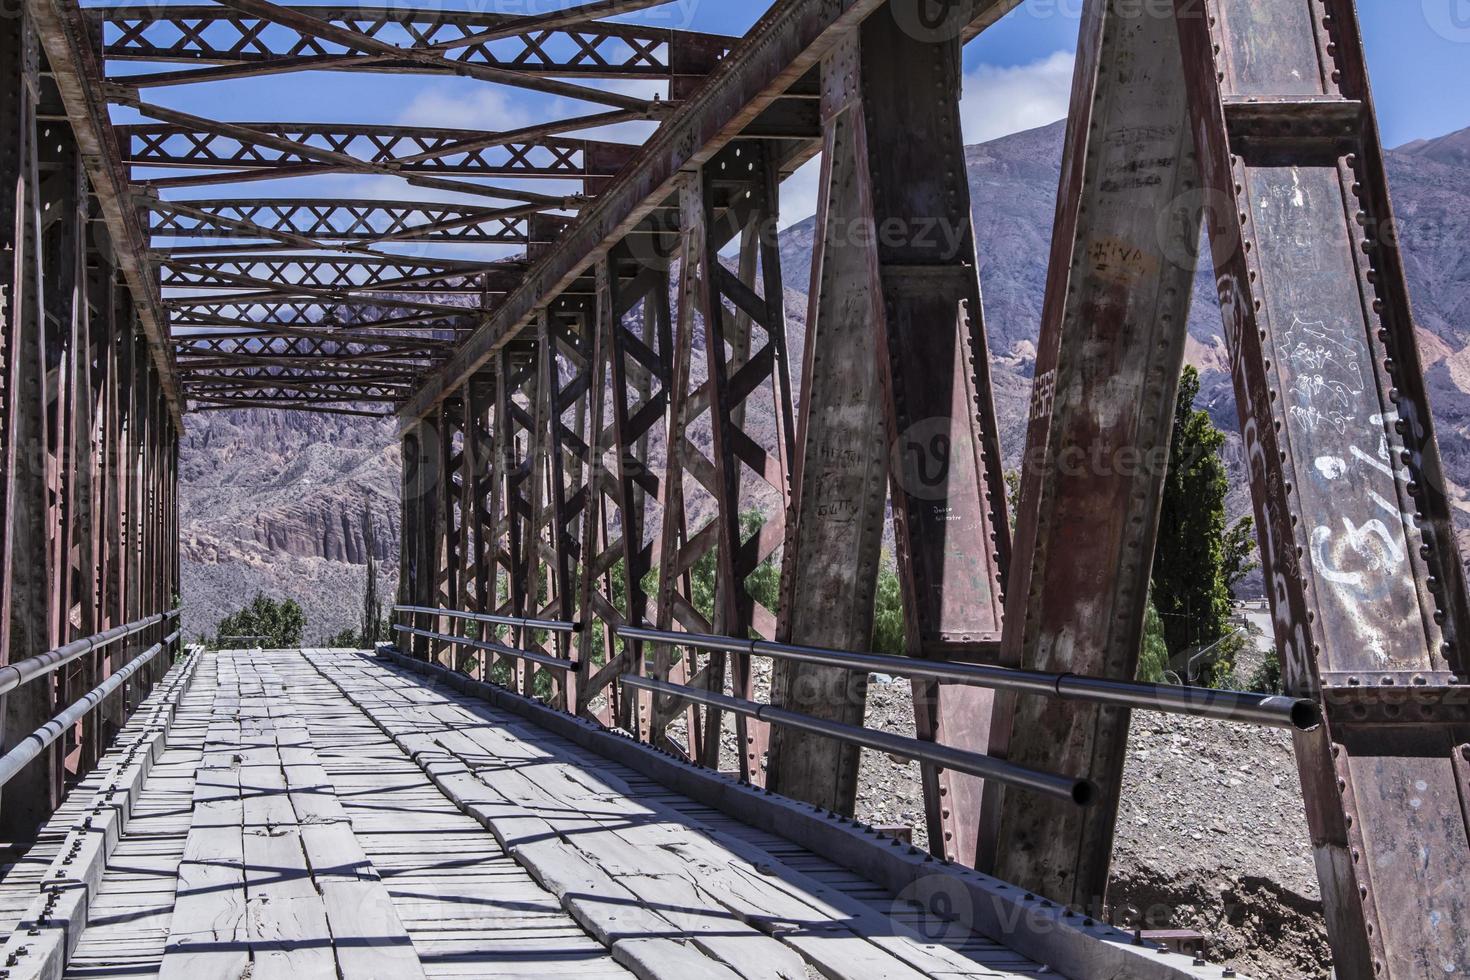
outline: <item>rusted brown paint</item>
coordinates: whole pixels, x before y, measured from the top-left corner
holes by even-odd
[[[905,30],[888,9],[875,14],[862,28],[859,66],[867,170],[872,180],[874,291],[882,299],[876,339],[888,446],[898,568],[904,602],[908,651],[912,656],[993,661],[1003,605],[1003,571],[1009,560],[1010,544],[996,422],[989,388],[988,357],[967,179],[964,171],[958,100],[962,64],[959,35],[931,38]],[[917,685],[914,691],[918,736],[983,752],[992,738],[992,708],[1006,699],[975,687]],[[977,824],[963,815],[979,812],[984,787],[979,779],[924,768],[927,824],[935,852],[973,866],[980,846]],[[925,141],[901,138],[911,126],[929,134]]]
[[[29,19],[21,16],[0,22],[1,68],[5,74],[0,89],[6,100],[2,117],[8,128],[3,170],[7,215],[3,233],[9,238],[5,306],[5,539],[4,654],[11,663],[47,650],[47,565],[35,557],[46,553],[44,448],[45,444],[41,292],[42,283],[40,198],[35,139],[36,100],[39,88],[36,41]],[[17,840],[29,837],[59,801],[60,791],[49,756],[43,756],[10,782],[0,803],[0,828]],[[14,744],[49,718],[54,703],[49,683],[28,685],[4,697],[4,743]]]
[[[147,604],[154,613],[170,600],[177,581],[169,535],[177,532],[170,463],[176,442],[158,372],[134,339],[135,311],[130,303],[118,303],[112,288],[112,253],[104,233],[89,228],[88,189],[78,145],[56,105],[39,112],[39,48],[28,10],[0,25],[0,121],[9,135],[0,154],[8,260],[0,275],[3,369],[3,487],[5,535],[3,553],[3,655],[9,663],[124,621],[130,609]],[[129,708],[122,696],[113,696],[11,783],[0,806],[0,824],[11,839],[26,840],[59,801],[65,777],[90,769]],[[3,706],[5,744],[12,745],[110,673],[131,644],[118,643],[104,655],[89,655],[8,695]],[[153,676],[145,672],[131,689],[135,700],[145,694]],[[49,177],[43,185],[38,173],[42,155]]]
[[[1213,229],[1218,284],[1251,475],[1263,559],[1287,686],[1294,693],[1325,696],[1328,723],[1295,741],[1336,970],[1339,977],[1440,976],[1470,968],[1470,914],[1463,882],[1470,878],[1470,842],[1464,798],[1463,722],[1409,714],[1391,689],[1405,684],[1429,699],[1458,692],[1466,675],[1464,589],[1397,245],[1354,9],[1344,2],[1214,0],[1204,6],[1212,19],[1181,22],[1205,180],[1219,198]],[[1273,119],[1240,103],[1251,99],[1275,104]]]
[[[808,312],[798,456],[793,481],[793,508],[782,564],[782,599],[776,639],[781,642],[863,650],[871,646],[874,601],[887,499],[888,459],[879,384],[876,322],[882,311],[876,286],[876,255],[850,241],[848,229],[873,215],[865,128],[857,70],[861,49],[856,31],[823,63],[823,130],[822,171]],[[772,734],[767,785],[775,792],[851,815],[855,807],[860,749],[851,745],[779,727]],[[773,669],[772,704],[856,726],[863,722],[866,678],[857,673],[777,660]]]
[[[1172,19],[1117,13],[1109,0],[1097,0],[1085,12],[1073,91],[1023,468],[1015,560],[1012,564],[1002,659],[1026,668],[1132,680],[1136,673],[1178,382],[1183,361],[1199,226],[1196,173],[1177,35]],[[993,790],[985,818],[997,822],[989,866],[1001,877],[1071,906],[1099,910],[1104,902],[1129,718],[1125,709],[1022,696],[1008,722],[1008,758],[1022,764],[1091,778],[1103,797],[1089,809],[1063,808],[1011,788]]]

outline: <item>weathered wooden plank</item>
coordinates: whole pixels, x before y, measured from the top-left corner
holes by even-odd
[[[696,949],[746,975],[801,977],[805,971],[794,950],[832,976],[924,977],[924,967],[985,976],[992,971],[947,949],[931,953],[912,933],[875,910],[840,909],[813,895],[823,894],[852,903],[826,885],[806,879],[783,890],[777,882],[801,877],[747,844],[745,861],[706,835],[684,825],[685,818],[642,801],[603,766],[593,773],[549,747],[557,744],[494,716],[471,712],[429,691],[403,691],[397,700],[418,706],[411,712],[387,706],[374,709],[377,716],[424,733],[402,736],[421,762],[440,769],[436,781],[486,823],[545,886],[559,894],[576,894],[568,905],[585,925],[615,949],[632,935],[677,936]],[[660,911],[657,921],[604,906],[610,894],[623,903],[625,892]],[[883,940],[876,944],[846,924],[865,910],[867,931]],[[794,928],[792,924],[824,923],[822,928]],[[379,698],[394,696],[382,686]]]

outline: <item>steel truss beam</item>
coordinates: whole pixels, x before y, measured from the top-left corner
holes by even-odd
[[[173,605],[177,591],[174,405],[146,334],[139,329],[139,309],[119,282],[121,263],[108,232],[91,218],[90,203],[106,194],[89,180],[93,132],[73,129],[56,104],[38,105],[45,92],[37,28],[55,24],[24,9],[0,22],[0,237],[0,379],[3,389],[0,439],[4,540],[0,563],[0,663],[11,664],[123,624]],[[67,730],[10,783],[0,804],[0,831],[9,841],[27,842],[52,812],[68,783],[92,767],[133,706],[157,678],[146,674]],[[4,744],[12,747],[163,635],[153,628],[70,661],[63,667],[0,697]],[[66,41],[59,31],[47,37],[48,44]]]
[[[612,636],[627,624],[855,647],[868,645],[885,499],[892,499],[908,654],[1129,679],[1135,673],[1164,473],[1141,466],[1077,472],[1076,457],[1130,459],[1167,446],[1201,214],[1210,234],[1276,626],[1290,692],[1326,702],[1326,724],[1296,741],[1339,976],[1417,975],[1470,961],[1464,637],[1469,611],[1396,244],[1355,16],[1349,0],[1178,0],[1178,18],[1126,15],[1119,0],[1087,2],[1028,433],[1015,560],[1011,561],[958,110],[962,42],[1015,4],[957,1],[915,30],[918,0],[779,0],[744,42],[585,20],[658,5],[656,0],[601,0],[539,17],[283,6],[264,0],[128,13],[33,0],[0,43],[6,234],[4,354],[5,657],[158,609],[176,585],[175,425],[166,412],[177,383],[199,408],[274,407],[376,415],[398,406],[404,425],[403,601],[427,610],[461,606],[586,625],[576,637],[521,625],[474,638],[541,655],[532,660],[415,635],[415,652],[629,730],[705,765],[719,765],[721,711],[619,690],[624,672],[754,697],[749,656],[675,651]],[[1082,812],[929,768],[923,775],[932,847],[1069,906],[1103,906],[1128,714],[1119,708],[921,684],[914,694],[920,736],[1091,779],[1104,804]],[[316,69],[449,73],[607,105],[609,111],[498,133],[208,120],[143,101],[147,87]],[[822,149],[825,166],[799,427],[795,418],[776,227],[779,178]],[[735,718],[741,776],[840,810],[853,806],[857,754],[817,739],[768,733]],[[413,201],[165,197],[171,187],[357,172],[500,200],[504,206]],[[773,699],[847,724],[862,718],[862,678],[788,664],[776,672]],[[515,267],[388,255],[395,245],[511,244],[527,254]],[[98,756],[96,731],[44,760],[31,790],[48,809],[67,767]],[[565,134],[629,118],[664,122],[636,154]],[[189,67],[105,80],[86,25],[96,25],[105,57],[187,63]],[[109,669],[88,661],[9,713],[36,712]],[[669,79],[673,108],[587,81],[633,77]],[[474,182],[509,177],[580,179],[593,199]],[[33,17],[66,105],[38,114],[39,62]],[[843,223],[908,225],[912,235],[843,241]],[[158,122],[112,132],[107,103],[131,104]],[[425,632],[468,638],[472,622],[420,611]],[[765,608],[752,585],[781,563],[779,608]],[[179,362],[156,358],[164,315],[178,328]],[[188,169],[130,189],[126,166]],[[923,244],[918,221],[956,232]],[[713,595],[694,588],[713,569]]]
[[[217,5],[182,5],[157,8],[124,7],[88,9],[87,14],[103,33],[103,54],[110,59],[232,67],[232,74],[209,68],[167,73],[168,82],[214,79],[283,70],[458,71],[487,68],[534,77],[701,79],[734,42],[726,36],[590,21],[546,29],[522,27],[524,19],[509,15],[395,7],[333,7],[277,8],[322,21],[335,36],[323,37],[314,28],[287,26],[267,8],[258,13]],[[161,84],[164,77],[128,76],[129,84]],[[379,52],[372,42],[402,46],[396,54]],[[412,60],[410,52],[434,55],[435,61]]]
[[[284,328],[313,329],[324,332],[405,329],[428,336],[451,336],[470,327],[470,310],[462,317],[388,301],[382,305],[358,306],[342,303],[281,300],[266,294],[252,297],[223,300],[207,297],[179,302],[174,313],[175,325],[183,328],[234,327],[258,330],[264,335],[279,333]]]
[[[620,250],[598,267],[589,431],[593,440],[587,483],[589,510],[581,540],[580,610],[608,625],[636,625],[651,621],[645,579],[655,567],[658,543],[651,530],[662,512],[664,482],[655,473],[649,450],[652,436],[667,430],[673,367],[669,258],[654,251]],[[578,711],[609,721],[630,724],[631,711],[613,677],[631,663],[632,652],[607,629],[600,650],[593,649],[596,638],[588,631],[581,637]]]
[[[353,242],[365,245],[387,240],[516,244],[525,245],[530,237],[525,215],[508,215],[508,209],[405,201],[401,202],[339,199],[242,199],[181,202],[151,201],[149,205],[153,218],[149,228],[156,239],[296,239],[309,248],[323,242]]]
[[[1208,198],[1212,247],[1251,480],[1262,557],[1287,689],[1324,700],[1328,724],[1295,740],[1338,977],[1409,976],[1470,965],[1470,795],[1470,716],[1464,708],[1470,673],[1470,610],[1404,277],[1355,8],[1346,2],[1208,0],[1204,15],[1180,16],[1195,139]]]
[[[905,31],[890,10],[882,10],[824,63],[825,197],[809,324],[807,374],[797,522],[785,553],[782,641],[827,644],[835,622],[852,649],[870,645],[873,595],[890,481],[897,563],[907,617],[909,654],[941,660],[996,662],[1009,537],[967,180],[951,160],[963,152],[958,100],[962,63],[957,31],[932,42]],[[858,758],[829,740],[785,733],[772,745],[772,783],[784,792],[845,810],[853,808]],[[982,753],[993,749],[992,722],[1010,699],[972,688],[921,684],[914,689],[918,736]],[[976,824],[959,815],[979,813],[984,787],[979,779],[925,768],[927,825],[935,853],[973,866],[982,845]],[[863,720],[862,680],[839,670],[784,667],[777,668],[775,695],[783,705],[854,724]],[[911,126],[930,135],[922,147],[899,150]],[[853,235],[852,228],[903,229],[903,234]]]
[[[597,178],[613,178],[637,148],[624,144],[552,136],[480,146],[487,136],[482,131],[378,125],[317,125],[247,122],[232,125],[270,136],[267,142],[245,142],[211,128],[161,123],[117,127],[124,163],[129,165],[219,171],[211,173],[147,179],[144,186],[165,187],[313,175],[351,170],[350,164],[330,162],[332,157],[346,157],[374,167],[392,167],[397,173],[488,177],[553,178],[587,181],[594,191]]]
[[[531,321],[537,308],[560,293],[677,192],[681,168],[707,161],[747,125],[759,123],[763,112],[779,102],[844,35],[884,2],[880,0],[844,0],[824,6],[813,0],[785,0],[764,18],[754,41],[736,46],[709,84],[695,92],[677,114],[666,121],[629,168],[628,175],[610,186],[580,217],[532,269],[524,283],[402,409],[405,420],[422,417],[449,392],[455,390],[501,346]],[[975,4],[976,20],[1014,4],[1003,2]],[[816,147],[806,133],[794,162],[804,161]]]
[[[1111,461],[1166,441],[1201,214],[1209,233],[1248,462],[1261,551],[1288,693],[1322,699],[1327,723],[1294,739],[1338,977],[1421,976],[1470,962],[1470,901],[1460,883],[1470,878],[1470,834],[1463,706],[1467,601],[1396,241],[1382,232],[1392,218],[1355,12],[1350,2],[1302,0],[1179,2],[1176,20],[1128,17],[1097,1],[1085,19],[1027,456],[1041,464],[1023,483],[1020,541],[1005,644],[1027,666],[1131,678],[1136,665],[1162,472],[1118,467],[1078,475],[1063,457],[1079,441]],[[1095,905],[1102,897],[1115,814],[1109,805],[1079,821],[1028,800],[1003,805],[995,868],[1001,876],[1069,904]],[[1119,779],[1128,722],[1126,711],[1032,701],[1017,709],[1009,755],[1026,765],[1063,765],[1087,758],[1101,786]]]
[[[1124,16],[1096,3],[1084,24],[1033,393],[1003,660],[1031,667],[1132,679],[1137,669],[1162,492],[1177,389],[1183,358],[1200,220],[1189,206],[1200,183],[1189,130],[1177,28],[1171,18]],[[1102,908],[1129,718],[1126,710],[1103,707],[1061,711],[1038,699],[1022,699],[1015,712],[1010,759],[1087,767],[1110,800],[1096,815],[1065,814],[1039,800],[1004,806],[996,870],[1077,907]],[[1076,465],[1076,446],[1105,465]],[[1126,60],[1135,70],[1120,75],[1114,66]],[[1113,465],[1129,459],[1154,461],[1147,465]],[[1121,167],[1136,175],[1118,180]],[[1090,528],[1084,536],[1063,529]]]

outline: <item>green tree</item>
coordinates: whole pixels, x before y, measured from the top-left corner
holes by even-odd
[[[896,571],[889,566],[889,556],[885,553],[878,576],[875,594],[872,651],[897,656],[906,652],[906,639],[900,582]]]
[[[1152,579],[1153,603],[1162,622],[1162,633],[1170,658],[1212,645],[1228,633],[1233,585],[1252,569],[1251,520],[1246,518],[1227,530],[1225,503],[1227,487],[1225,467],[1219,453],[1226,439],[1204,411],[1193,408],[1201,386],[1196,368],[1186,365],[1180,380]],[[1222,654],[1202,679],[1211,683],[1232,673],[1231,646],[1222,644]]]
[[[1259,567],[1259,563],[1256,559],[1256,542],[1252,517],[1246,516],[1236,521],[1224,535],[1221,572],[1226,587],[1233,595],[1236,588],[1247,575]]]
[[[1019,470],[1009,469],[1004,472],[1003,477],[1007,492],[1007,510],[1010,528],[1014,532],[1017,525],[1018,513],[1021,491],[1021,474]]]
[[[1248,690],[1259,693],[1276,694],[1284,693],[1284,688],[1279,652],[1273,647],[1267,654],[1260,666],[1253,672],[1247,683]]]
[[[228,638],[237,637],[259,638],[261,645],[270,648],[290,648],[299,647],[306,620],[300,606],[290,598],[277,602],[258,591],[250,604],[222,619],[217,628],[214,646],[218,648],[224,643],[233,642]]]
[[[361,636],[357,629],[349,627],[327,638],[324,644],[328,649],[362,649]]]
[[[1164,682],[1169,659],[1169,651],[1165,640],[1162,620],[1151,598],[1147,606],[1143,640],[1137,673],[1137,680],[1155,683]]]

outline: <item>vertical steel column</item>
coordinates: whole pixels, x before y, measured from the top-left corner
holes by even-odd
[[[888,495],[889,458],[880,387],[876,324],[882,313],[882,296],[875,275],[875,256],[861,231],[874,217],[859,73],[861,46],[855,32],[822,66],[823,155],[807,327],[798,456],[793,479],[794,519],[785,543],[778,641],[859,650],[871,648],[874,601]],[[772,733],[768,785],[777,792],[843,813],[853,813],[861,751],[857,746],[779,727]],[[863,724],[866,674],[786,661],[774,665],[772,702],[790,709],[852,725]]]
[[[540,383],[547,429],[544,445],[547,498],[543,523],[547,530],[543,544],[548,592],[539,612],[546,618],[568,620],[575,618],[580,576],[582,525],[590,508],[587,475],[594,450],[588,445],[586,422],[593,357],[593,316],[588,315],[584,300],[565,298],[557,302],[541,321],[539,342],[544,372]],[[531,648],[564,659],[570,655],[570,638],[563,634],[549,634]],[[574,709],[567,674],[548,672],[553,702]]]
[[[454,609],[459,596],[459,542],[460,514],[458,507],[463,492],[458,481],[462,470],[463,402],[461,397],[451,396],[441,403],[438,415],[438,443],[439,480],[435,490],[437,497],[437,521],[428,529],[435,541],[436,563],[433,600],[429,605],[438,609]],[[442,641],[432,641],[435,651],[432,659],[456,669],[465,655],[465,649]],[[431,629],[443,635],[453,635],[458,629],[455,619],[445,616],[435,616]]]
[[[433,605],[437,567],[437,552],[433,535],[439,474],[436,430],[427,422],[419,421],[406,428],[403,437],[401,584],[400,593],[402,600],[411,605],[428,606]],[[431,654],[428,639],[415,634],[409,644],[415,658],[428,660]],[[430,627],[429,619],[415,613],[411,618],[411,624],[421,628]]]
[[[41,170],[43,267],[45,271],[43,353],[46,375],[42,382],[45,391],[46,419],[47,546],[45,556],[49,586],[48,637],[53,647],[71,639],[71,561],[73,496],[70,445],[73,436],[75,339],[86,278],[80,272],[84,259],[85,223],[84,171],[70,131],[62,122],[42,122],[38,136],[38,164]],[[62,671],[58,679],[64,704],[76,694],[75,668]],[[61,740],[59,754],[64,753],[66,742]]]
[[[46,512],[43,333],[40,195],[36,152],[36,105],[39,91],[38,44],[28,16],[0,17],[0,194],[0,253],[8,256],[0,273],[0,308],[3,312],[4,400],[4,515],[3,584],[0,588],[4,663],[15,662],[46,651],[48,595],[45,563],[35,560],[47,548],[44,533]],[[48,755],[41,757],[8,784],[0,804],[0,831],[10,840],[28,840],[61,799]],[[50,683],[32,683],[0,699],[4,745],[10,747],[48,719],[55,704]]]
[[[54,647],[72,638],[69,620],[71,605],[70,559],[73,529],[71,506],[72,473],[68,465],[74,407],[73,400],[74,327],[83,279],[79,274],[85,228],[82,216],[84,174],[70,130],[61,122],[43,122],[38,127],[38,165],[41,172],[43,301],[42,361],[46,369],[42,383],[45,420],[46,544],[45,559],[48,587],[48,645]],[[48,751],[57,784],[62,784],[76,760],[72,756],[74,732],[69,732]],[[57,672],[55,682],[57,704],[68,704],[84,690],[77,663]]]
[[[514,400],[515,392],[524,380],[525,364],[515,362],[508,350],[502,349],[494,358],[495,389],[494,394],[492,501],[491,511],[494,516],[491,552],[496,564],[496,613],[510,615],[523,606],[524,569],[521,564],[523,553],[520,546],[523,515],[519,511],[520,487],[525,477],[520,468],[517,432],[517,418],[524,418]],[[492,654],[488,667],[505,662]],[[507,666],[513,673],[515,665],[511,663]],[[503,595],[500,586],[501,580],[504,584]]]
[[[128,624],[130,576],[126,519],[128,503],[128,460],[132,351],[132,334],[135,312],[115,284],[113,329],[108,339],[109,368],[107,425],[109,429],[106,468],[106,516],[107,586],[105,597],[110,625]],[[109,698],[105,711],[110,738],[123,725],[125,718],[124,692],[119,691]],[[132,645],[126,640],[108,647],[106,668],[109,673],[126,662]]]
[[[1009,537],[960,123],[958,96],[962,73],[959,23],[952,31],[917,32],[884,6],[828,65],[824,123],[831,150],[824,250],[813,277],[825,277],[828,256],[838,263],[826,288],[827,311],[817,308],[817,331],[836,329],[833,317],[869,316],[877,365],[877,392],[885,421],[899,573],[904,601],[908,652],[914,656],[992,662],[997,659],[1002,601],[1001,573],[1009,559]],[[839,387],[861,379],[861,364],[812,366],[818,400],[809,407],[802,474],[803,518],[847,519],[863,530],[852,540],[798,526],[791,544],[804,575],[827,558],[818,548],[842,549],[840,560],[854,569],[846,628],[856,634],[869,631],[875,526],[881,515],[871,436],[870,405],[856,397],[839,424]],[[920,737],[985,752],[992,740],[992,708],[1007,700],[975,687],[915,685],[916,721]],[[967,864],[976,860],[983,781],[925,767],[927,827],[934,852]],[[782,696],[806,711],[826,699],[830,710],[856,717],[861,703],[855,684],[840,676],[790,672],[783,677]],[[801,763],[781,757],[782,775],[812,794],[845,802],[854,761],[833,751],[827,776],[801,771]],[[792,637],[815,636],[818,612],[809,600],[790,609]],[[837,305],[838,276],[850,275],[865,285]],[[830,491],[833,508],[823,512],[823,496]],[[850,236],[851,244],[836,248],[837,236]],[[813,278],[820,305],[824,281]]]
[[[1251,479],[1263,562],[1288,691],[1324,699],[1327,723],[1295,741],[1337,976],[1342,978],[1446,976],[1470,971],[1470,803],[1470,715],[1465,708],[1470,670],[1464,578],[1424,384],[1355,11],[1346,0],[1211,0],[1176,5],[1209,209],[1217,280]]]
[[[541,457],[543,409],[539,393],[542,371],[539,342],[535,342],[529,352],[513,353],[506,347],[499,356],[497,436],[502,439],[506,557],[508,611],[515,616],[533,616],[539,595],[540,557],[539,535],[544,476]],[[523,693],[529,693],[530,671],[517,663],[511,663],[513,686]],[[515,633],[513,643],[525,642],[524,630]]]
[[[85,176],[71,132],[62,122],[40,123],[37,138],[42,204],[42,267],[48,281],[43,282],[43,358],[46,374],[42,381],[45,407],[46,533],[45,561],[48,581],[48,644],[53,647],[73,638],[70,620],[73,607],[71,561],[74,527],[74,496],[71,445],[73,436],[77,326],[84,287]],[[55,682],[58,704],[68,704],[85,690],[82,664],[74,663],[56,673]],[[54,770],[54,778],[60,785],[76,764],[74,730],[57,742],[49,754]]]
[[[399,579],[396,602],[401,605],[412,604],[415,595],[417,531],[416,506],[414,495],[414,473],[417,462],[417,424],[410,422],[402,427],[399,437],[400,453],[400,492]],[[389,639],[401,648],[410,651],[414,649],[413,638],[408,635],[393,633]],[[409,622],[413,622],[414,617],[408,616]]]
[[[1198,175],[1189,128],[1176,26],[1171,18],[1117,12],[1114,0],[1091,0],[1083,20],[1038,352],[1003,644],[1003,660],[1029,668],[1132,680],[1136,675],[1143,628],[1200,232]],[[1129,722],[1128,710],[1034,697],[1017,699],[1008,757],[1025,765],[1090,777],[1102,795],[1091,808],[1061,807],[1020,790],[990,787],[985,818],[1001,822],[994,866],[997,875],[1054,900],[1102,914]]]
[[[526,432],[529,469],[527,483],[527,522],[522,542],[526,550],[524,563],[528,573],[521,615],[538,618],[551,598],[554,586],[553,565],[553,542],[556,531],[553,524],[550,456],[554,449],[551,429],[557,369],[554,346],[550,339],[549,311],[544,309],[538,314],[532,372],[526,394],[529,406],[529,425]],[[518,664],[519,689],[525,696],[534,696],[539,667],[524,661]],[[517,645],[523,648],[534,648],[536,635],[533,630],[523,629],[517,632]]]
[[[147,551],[151,586],[147,608],[150,615],[168,607],[165,553],[165,456],[170,438],[171,423],[168,417],[167,404],[158,372],[153,368],[150,356],[149,393],[151,415],[148,478],[150,488],[148,542]],[[161,682],[169,667],[169,658],[160,656],[152,661],[150,674],[142,684],[141,695],[146,697],[153,685]],[[151,641],[160,643],[169,631],[168,624],[159,624]]]
[[[513,575],[510,542],[510,521],[506,491],[514,456],[514,449],[507,426],[507,379],[502,358],[497,355],[489,370],[491,381],[488,389],[487,428],[490,433],[490,490],[487,495],[484,551],[490,563],[490,577],[486,580],[491,613],[508,614],[512,605],[510,598]],[[488,653],[482,673],[488,680],[497,658]]]
[[[118,338],[130,312],[126,290],[120,288],[115,271],[108,269],[102,288],[96,332],[99,380],[99,469],[97,493],[98,505],[98,628],[106,629],[123,624],[121,602],[121,502],[119,494],[118,462],[121,415],[119,404],[121,387]],[[101,744],[108,744],[121,726],[120,697],[114,695],[99,706],[97,732]],[[98,653],[98,669],[102,677],[109,676],[119,664],[113,646]]]
[[[493,466],[493,451],[489,413],[493,402],[493,382],[485,371],[468,381],[464,389],[464,457],[461,474],[461,516],[459,545],[461,608],[482,612],[492,612],[495,600],[493,534],[494,516],[488,505]],[[487,655],[480,653],[477,658],[479,667],[475,675],[484,678]],[[459,621],[462,636],[469,625]]]
[[[706,236],[700,308],[705,325],[715,491],[718,503],[714,631],[731,636],[775,636],[775,614],[752,598],[745,580],[784,542],[794,450],[794,423],[785,330],[784,296],[777,238],[779,175],[770,145],[732,143],[704,169],[706,221],[742,235],[741,275],[734,274],[719,260],[720,234]],[[767,731],[742,715],[735,719],[741,777],[763,784]],[[777,492],[780,505],[748,540],[741,527],[747,470]],[[773,396],[774,445],[762,446],[745,429],[747,398],[768,385]],[[748,655],[735,655],[730,685],[737,697],[753,698],[751,664]],[[706,752],[717,753],[722,713],[711,707],[705,717]],[[710,686],[717,690],[723,679],[725,655],[715,654],[708,664]],[[718,218],[712,206],[719,191],[731,194],[727,208]],[[763,329],[766,341],[756,350],[752,327]]]
[[[577,638],[578,664],[573,710],[580,715],[596,718],[605,723],[629,727],[631,715],[624,709],[616,677],[626,670],[623,656],[614,652],[617,647],[610,628],[623,622],[623,613],[614,602],[612,578],[620,550],[609,538],[606,451],[611,434],[605,420],[608,379],[609,336],[614,328],[609,258],[599,261],[594,269],[595,291],[593,313],[590,324],[587,405],[584,428],[588,449],[585,471],[587,512],[581,526],[577,605],[584,630]],[[594,649],[600,639],[602,651]]]
[[[686,174],[680,186],[679,254],[680,274],[676,297],[676,314],[664,476],[661,482],[663,522],[660,531],[655,626],[666,631],[677,625],[688,632],[709,632],[710,620],[694,605],[690,577],[692,568],[714,544],[713,523],[689,535],[687,499],[700,487],[712,487],[711,462],[690,438],[696,419],[708,409],[708,384],[695,386],[693,366],[695,333],[710,232],[702,174]],[[636,720],[638,736],[645,741],[666,739],[665,730],[676,712],[651,697],[640,700]],[[654,653],[654,676],[683,684],[695,679],[690,654],[657,646]],[[688,706],[682,712],[687,741],[682,750],[691,758],[704,758],[704,740],[696,708]],[[632,666],[637,673],[645,673],[644,657],[640,651]],[[610,294],[605,303],[609,311],[613,305]]]
[[[100,630],[98,490],[100,366],[96,362],[107,324],[108,280],[111,271],[96,246],[96,237],[106,235],[86,222],[88,195],[84,193],[79,205],[84,247],[79,256],[82,288],[78,292],[78,304],[73,318],[72,363],[75,408],[69,443],[68,468],[74,477],[69,485],[74,534],[68,586],[73,619],[74,636],[89,636]],[[89,715],[81,725],[79,772],[90,772],[105,747],[100,738],[101,711]],[[81,690],[90,690],[103,680],[101,652],[80,661]]]

